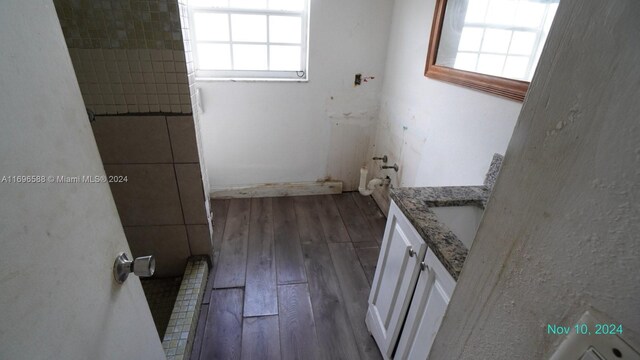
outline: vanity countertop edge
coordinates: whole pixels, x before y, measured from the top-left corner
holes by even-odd
[[[468,254],[468,250],[452,231],[446,227],[429,208],[434,207],[457,206],[477,206],[483,209],[487,200],[489,191],[486,186],[453,186],[449,187],[411,187],[391,189],[390,196],[400,210],[414,227],[428,246],[455,280],[457,281],[465,260]]]

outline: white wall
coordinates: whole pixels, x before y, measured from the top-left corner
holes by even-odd
[[[204,152],[211,188],[218,189],[239,185],[288,182],[314,181],[328,178],[345,181],[345,189],[354,189],[357,185],[360,167],[364,164],[368,155],[368,148],[375,131],[391,13],[393,0],[311,0],[309,83],[257,82],[196,82],[202,93],[202,103],[205,111],[200,118]],[[355,73],[377,77],[359,87],[353,87]]]
[[[25,184],[1,182],[0,187],[0,322],[0,359],[165,359],[164,353],[139,281],[134,275],[123,285],[115,284],[112,274],[113,261],[118,252],[125,251],[130,254],[108,184]],[[0,14],[0,116],[0,176],[40,175],[47,176],[105,175],[53,4],[48,0],[4,0]]]
[[[623,324],[623,337],[640,346],[640,244],[638,237],[640,229],[640,125],[638,121],[640,92],[640,47],[636,41],[640,36],[640,3],[635,0],[606,1],[562,0],[536,74],[507,151],[502,169],[432,350],[430,359],[548,359],[564,337],[545,334],[546,324],[573,325],[590,306],[608,315],[607,323]]]
[[[384,173],[391,175],[393,186],[422,186],[477,185],[482,183],[494,153],[504,153],[521,107],[520,103],[444,82],[426,78],[424,74],[429,36],[436,0],[396,0],[394,6],[377,133],[372,154],[388,154],[391,163],[397,162],[401,169],[397,176],[387,169]]]

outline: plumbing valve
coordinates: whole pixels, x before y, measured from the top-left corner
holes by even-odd
[[[394,172],[398,172],[399,170],[399,168],[397,164],[392,165],[394,166],[386,166],[388,165],[381,166],[381,169],[392,169],[396,171]]]

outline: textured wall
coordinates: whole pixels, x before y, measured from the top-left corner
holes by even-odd
[[[152,112],[191,113],[191,104],[187,76],[186,62],[178,4],[176,0],[54,0],[55,4],[86,106],[99,114],[143,113]]]
[[[640,125],[638,121],[640,90],[640,47],[632,46],[640,36],[640,4],[635,0],[605,2],[593,0],[562,0],[528,95],[519,118],[495,187],[431,353],[431,359],[548,359],[564,337],[546,334],[547,323],[572,326],[586,309],[592,307],[608,315],[609,321],[624,326],[623,336],[639,345],[640,319],[640,243],[637,238],[640,231]]]

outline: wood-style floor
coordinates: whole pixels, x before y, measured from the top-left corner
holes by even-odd
[[[191,360],[225,359],[381,359],[379,351],[365,324],[368,297],[386,221],[374,201],[357,193],[334,195],[221,200],[213,200],[215,230],[214,239],[214,266],[211,272],[201,311]]]

